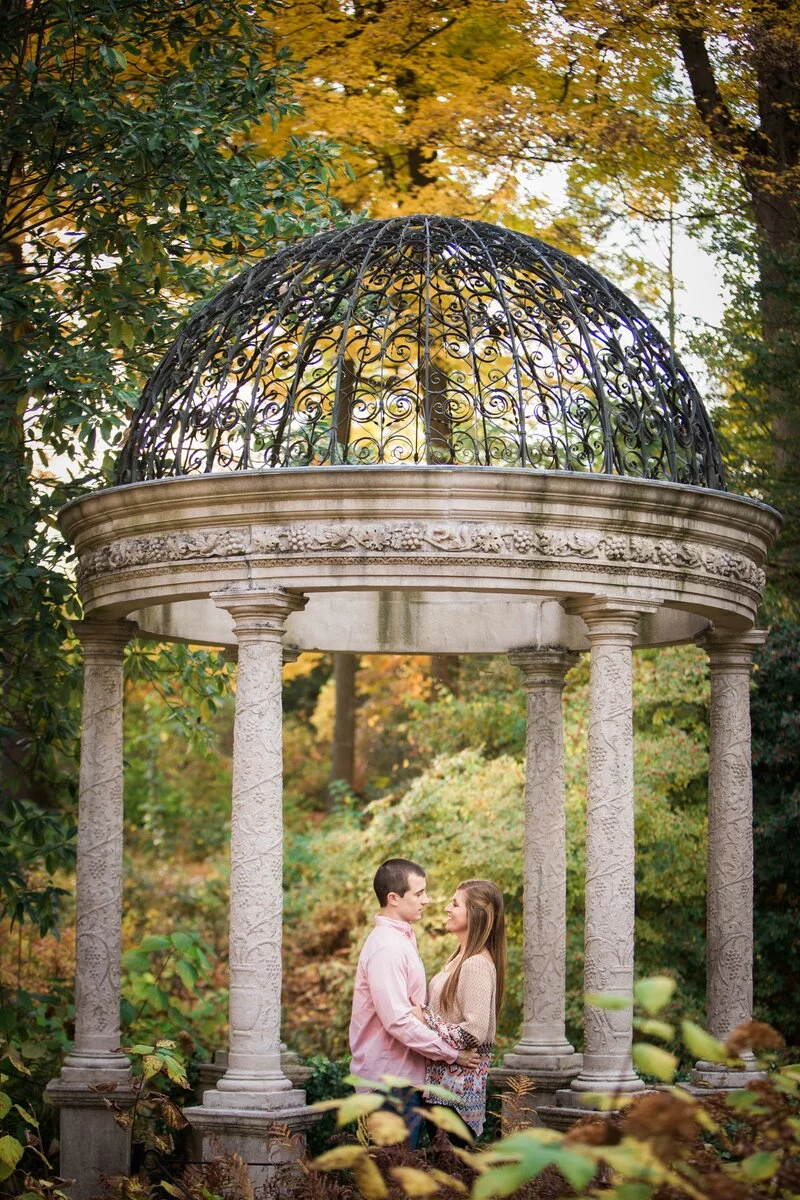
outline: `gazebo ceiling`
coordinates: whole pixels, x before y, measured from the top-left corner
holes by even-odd
[[[208,473],[347,464],[470,465],[613,475],[725,489],[718,445],[697,390],[667,342],[633,302],[592,268],[537,239],[482,222],[429,216],[363,222],[300,241],[240,274],[187,323],[143,391],[118,467],[117,484]]]

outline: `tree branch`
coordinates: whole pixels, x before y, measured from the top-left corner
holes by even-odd
[[[719,146],[729,154],[752,152],[754,132],[736,121],[721,95],[714,72],[700,21],[694,9],[678,2],[673,7],[676,23],[676,32],[681,55],[689,80],[697,112],[708,130]]]

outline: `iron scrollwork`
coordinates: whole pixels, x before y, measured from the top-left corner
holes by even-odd
[[[119,462],[117,483],[208,472],[342,464],[456,464],[600,473],[725,488],[716,439],[698,392],[668,344],[633,302],[589,266],[532,237],[474,220],[421,216],[366,222],[300,241],[237,276],[189,321],[145,387]]]

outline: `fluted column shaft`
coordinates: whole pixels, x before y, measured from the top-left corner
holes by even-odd
[[[715,630],[698,641],[708,651],[711,675],[710,745],[708,796],[707,924],[707,1018],[710,1031],[719,1039],[724,1041],[736,1026],[751,1019],[753,983],[753,811],[750,706],[750,675],[753,652],[763,643],[766,633],[760,629],[738,634]],[[713,1073],[724,1070],[718,1064],[700,1063],[698,1069]]]
[[[281,680],[283,624],[291,612],[303,607],[304,599],[279,587],[228,589],[212,594],[214,601],[232,614],[239,649],[234,737],[231,836],[230,929],[230,1032],[228,1070],[215,1089],[204,1095],[204,1105],[270,1106],[269,1095],[286,1092],[293,1087],[281,1070],[280,1053],[283,834],[282,793],[282,711]]]
[[[573,1075],[578,1067],[569,1068],[576,1055],[565,1034],[566,901],[566,840],[562,697],[565,673],[579,658],[563,648],[527,648],[510,653],[509,659],[523,671],[527,696],[523,941],[523,1023],[521,1041],[503,1062],[506,1067],[536,1075],[537,1070],[550,1076],[560,1071]]]
[[[76,879],[76,1017],[73,1049],[65,1061],[65,1077],[74,1077],[76,1071],[126,1070],[128,1062],[119,1051],[121,1037],[119,1020],[123,854],[123,657],[125,647],[137,629],[134,623],[125,621],[103,622],[77,621],[73,628],[82,642],[84,669]]]
[[[590,701],[588,752],[585,906],[585,991],[603,995],[631,998],[633,981],[635,886],[632,655],[641,609],[600,601],[582,605],[579,611],[585,621],[591,649]],[[632,1008],[604,1009],[585,1007],[585,1041],[582,1071],[570,1086],[575,1091],[615,1090],[634,1091],[642,1086],[631,1065]]]

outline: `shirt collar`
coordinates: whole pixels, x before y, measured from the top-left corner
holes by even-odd
[[[375,915],[375,925],[384,926],[398,931],[410,940],[415,942],[415,935],[412,927],[410,923],[403,921],[394,920],[380,915]]]

